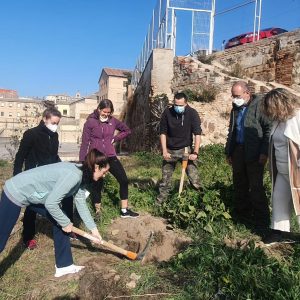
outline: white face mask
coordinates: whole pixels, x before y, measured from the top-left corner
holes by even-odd
[[[45,125],[49,130],[53,132],[57,132],[58,126],[57,124],[45,124]]]
[[[108,121],[108,117],[106,116],[107,117],[103,116],[105,117],[101,116],[100,117],[100,121],[103,122],[107,122]]]
[[[242,98],[234,98],[233,100],[233,104],[234,104],[238,107],[239,107],[245,104],[245,100]]]

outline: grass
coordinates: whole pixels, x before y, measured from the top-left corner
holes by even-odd
[[[193,237],[193,244],[168,262],[143,266],[137,262],[122,261],[115,267],[123,278],[129,278],[132,272],[142,276],[142,280],[137,282],[137,286],[131,293],[135,295],[164,292],[171,295],[159,297],[163,299],[221,299],[257,300],[262,299],[300,299],[300,245],[267,252],[262,248],[257,246],[260,238],[243,225],[235,222],[231,219],[233,188],[231,178],[231,168],[225,163],[222,145],[206,146],[201,151],[199,169],[205,192],[199,193],[186,186],[180,199],[177,193],[180,174],[179,165],[174,175],[174,185],[167,203],[160,210],[154,205],[157,194],[157,184],[161,177],[162,156],[143,152],[121,159],[129,179],[129,199],[132,206],[138,210],[165,217],[176,226],[185,229],[185,233]],[[19,244],[20,235],[16,232],[5,251],[1,254],[0,267],[7,269],[0,280],[0,299],[16,299],[29,298],[31,289],[37,292],[36,298],[50,299],[56,296],[66,299],[76,296],[79,281],[69,281],[62,286],[55,285],[54,290],[48,290],[46,284],[54,273],[52,242],[48,237],[49,229],[40,227],[42,233],[38,235],[39,243],[44,245],[35,252],[23,251]],[[119,216],[118,193],[118,184],[112,176],[105,179],[105,186],[102,200],[104,209],[101,219],[97,221],[101,232],[105,235],[105,231],[113,218]],[[97,254],[75,246],[72,251],[77,262]],[[0,164],[2,181],[10,175],[12,166],[4,163]],[[264,180],[268,196],[270,197],[270,178],[266,172]],[[247,247],[234,246],[236,242],[247,239]],[[292,223],[292,231],[299,231],[294,217]],[[231,246],[225,243],[225,237],[234,243]]]

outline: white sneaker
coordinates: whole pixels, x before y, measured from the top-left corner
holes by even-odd
[[[79,266],[72,264],[72,265],[65,267],[63,267],[59,268],[55,266],[56,270],[55,277],[60,277],[69,274],[73,274],[78,272],[84,268],[86,267],[84,266]]]

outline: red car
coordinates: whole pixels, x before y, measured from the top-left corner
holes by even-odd
[[[228,41],[225,45],[225,49],[231,48],[237,46],[253,42],[254,35],[253,32],[248,32],[250,33],[245,33],[238,36],[232,38],[228,40]],[[261,30],[259,34],[259,39],[263,39],[265,38],[272,37],[272,36],[287,32],[288,31],[281,28],[277,28],[271,27],[273,28],[269,28]]]

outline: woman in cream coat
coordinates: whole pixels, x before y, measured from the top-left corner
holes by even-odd
[[[298,224],[300,224],[300,102],[298,98],[285,89],[277,88],[267,93],[263,101],[263,111],[273,122],[273,127],[270,136],[269,156],[270,160],[272,184],[272,228],[281,231],[290,232],[290,222],[292,209],[293,207],[297,218]]]

